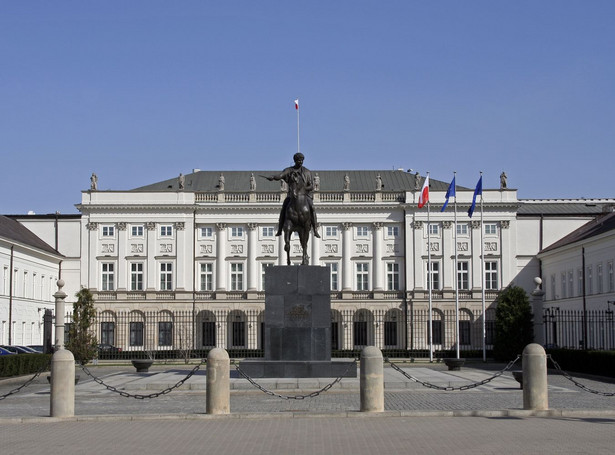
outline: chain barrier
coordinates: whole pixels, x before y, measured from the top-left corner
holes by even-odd
[[[615,396],[615,393],[611,392],[604,392],[591,389],[583,384],[574,379],[571,375],[562,369],[558,363],[554,360],[550,354],[546,356],[553,364],[556,370],[564,376],[564,377],[583,390],[594,394],[607,397],[611,397]]]
[[[398,366],[392,362],[391,362],[389,358],[385,358],[385,362],[389,363],[391,367],[412,381],[418,383],[423,386],[429,388],[444,391],[465,391],[488,383],[500,376],[505,372],[511,369],[514,364],[522,357],[519,354],[515,359],[509,362],[505,368],[499,371],[490,377],[479,382],[478,382],[457,387],[449,386],[440,386],[418,379],[404,371]]]
[[[246,379],[255,387],[267,395],[287,400],[302,400],[306,398],[312,398],[316,397],[332,388],[336,384],[340,382],[343,377],[345,377],[350,369],[358,363],[356,358],[352,363],[350,363],[342,375],[338,377],[332,382],[328,384],[319,390],[305,395],[296,395],[292,396],[279,394],[265,388],[259,384],[250,377],[242,370],[240,368],[235,360],[231,362],[242,377]]]
[[[43,366],[28,380],[25,383],[3,395],[0,395],[0,401],[1,401],[10,396],[19,392],[23,389],[27,387],[43,372],[49,370],[51,363],[51,355],[49,361]]]
[[[127,398],[133,398],[142,400],[156,398],[162,395],[165,395],[178,388],[182,385],[198,371],[202,365],[206,363],[206,359],[202,359],[200,364],[195,367],[189,372],[187,376],[180,380],[176,384],[161,391],[149,394],[133,394],[120,390],[113,386],[107,384],[101,379],[92,374],[84,365],[80,365],[81,369],[97,383],[103,386],[108,390]]]

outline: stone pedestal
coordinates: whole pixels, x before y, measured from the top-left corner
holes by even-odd
[[[331,313],[329,275],[328,268],[316,266],[272,266],[265,270],[265,310],[264,359],[249,359],[240,363],[240,368],[248,375],[255,378],[275,377],[280,378],[328,377],[356,377],[357,371],[352,360],[343,360],[331,361]]]

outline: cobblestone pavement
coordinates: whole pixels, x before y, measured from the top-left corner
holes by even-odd
[[[442,391],[426,388],[408,379],[391,368],[385,368],[385,409],[391,411],[519,410],[523,407],[522,392],[509,371],[485,385],[463,391]],[[134,415],[185,414],[203,414],[205,410],[205,372],[201,369],[179,389],[152,399],[137,399],[123,397],[106,389],[79,370],[80,380],[76,388],[75,416],[128,414]],[[331,389],[314,398],[284,400],[259,391],[232,370],[231,412],[247,413],[306,412],[350,412],[359,410],[358,378],[345,378]],[[146,395],[168,388],[185,377],[192,367],[188,366],[157,366],[149,373],[134,373],[132,366],[92,366],[91,372],[108,384],[128,393]],[[605,397],[583,391],[561,375],[549,374],[549,405],[551,409],[615,410],[615,397]],[[405,372],[420,380],[446,387],[456,387],[480,381],[491,376],[499,365],[488,364],[465,367],[459,372],[446,371],[442,365],[434,364],[401,364]],[[44,374],[23,390],[0,401],[0,418],[49,416],[49,385]],[[303,395],[321,388],[333,379],[272,380],[264,379],[256,381],[278,394],[290,396]],[[600,378],[579,378],[588,388],[615,393],[615,384]],[[27,377],[0,381],[0,396],[23,383]]]
[[[359,413],[359,379],[346,378],[325,393],[313,398],[287,400],[263,394],[232,370],[231,414],[224,416],[205,415],[205,373],[200,370],[180,388],[157,398],[141,400],[123,397],[104,388],[81,371],[75,398],[75,418],[63,420],[49,417],[50,387],[44,374],[23,390],[0,401],[0,451],[1,455],[81,454],[94,450],[99,454],[145,453],[149,455],[203,451],[219,454],[321,454],[351,455],[399,453],[464,454],[573,453],[611,454],[615,443],[615,397],[604,397],[581,390],[561,375],[549,374],[549,403],[552,410],[535,417],[522,410],[522,390],[509,372],[484,385],[464,391],[442,391],[426,388],[388,367],[385,371],[385,413]],[[131,366],[93,366],[92,373],[108,384],[124,392],[135,394],[155,393],[175,384],[191,370],[190,366],[157,366],[148,373],[135,374]],[[404,364],[402,369],[417,379],[445,387],[458,387],[486,379],[504,365],[484,364],[471,365],[458,372],[449,372],[440,364]],[[281,395],[300,395],[324,387],[331,379],[272,380],[264,379],[257,382]],[[606,392],[615,392],[615,382],[606,379],[585,377],[578,380],[588,387]],[[24,383],[27,377],[0,380],[0,396]]]
[[[68,455],[94,452],[100,455],[113,454],[170,454],[198,453],[267,455],[272,454],[346,455],[414,453],[421,454],[536,454],[612,454],[615,438],[615,418],[566,418],[406,417],[342,418],[338,417],[302,418],[279,418],[265,417],[248,419],[216,418],[218,419],[120,421],[116,420],[70,422],[31,423],[0,426],[0,438],[3,455],[29,455],[46,453]]]

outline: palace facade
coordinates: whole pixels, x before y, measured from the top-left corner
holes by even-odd
[[[613,206],[615,200],[519,200],[515,189],[485,189],[472,217],[467,216],[475,188],[457,186],[457,196],[442,213],[448,182],[431,179],[429,207],[416,208],[423,178],[403,171],[312,171],[318,184],[313,196],[321,238],[311,238],[308,246],[311,265],[328,267],[331,284],[333,349],[350,350],[373,344],[383,349],[420,351],[428,348],[428,323],[431,319],[434,349],[454,349],[458,339],[462,349],[480,349],[484,339],[491,344],[494,306],[499,291],[512,283],[532,292],[535,277],[542,275],[537,253]],[[84,191],[77,207],[82,216],[54,219],[37,225],[40,238],[52,237],[66,223],[64,234],[71,231],[73,239],[62,263],[62,277],[67,283],[68,303],[81,285],[93,290],[100,319],[97,329],[99,340],[128,350],[224,347],[228,349],[261,349],[264,306],[264,268],[287,263],[282,237],[276,237],[278,217],[287,190],[278,182],[269,182],[258,175],[271,175],[272,171],[195,171],[187,175],[127,191]],[[292,238],[291,253],[294,264],[302,261],[298,238]],[[26,216],[17,218],[27,226],[42,221]],[[455,307],[459,303],[459,335],[456,331]]]

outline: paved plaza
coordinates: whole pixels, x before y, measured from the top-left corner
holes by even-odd
[[[154,398],[137,399],[119,395],[96,382],[82,371],[76,388],[75,417],[67,420],[49,418],[50,389],[45,373],[23,390],[0,401],[0,438],[3,454],[50,453],[43,448],[52,443],[59,444],[51,453],[81,453],[95,446],[97,453],[182,453],[214,446],[217,453],[311,453],[357,454],[405,452],[420,453],[538,453],[611,453],[615,438],[615,398],[584,392],[567,379],[549,370],[549,412],[533,413],[523,410],[522,390],[509,371],[489,383],[465,390],[440,391],[411,381],[393,368],[385,367],[385,412],[380,414],[359,413],[359,378],[344,378],[330,389],[313,398],[285,399],[278,396],[303,397],[328,385],[334,379],[261,379],[257,382],[274,396],[258,390],[231,367],[231,415],[211,416],[205,414],[205,370],[203,366],[179,388]],[[187,375],[194,365],[156,365],[147,373],[135,373],[133,367],[128,364],[119,366],[90,366],[91,373],[109,386],[127,394],[145,396],[170,388]],[[399,364],[412,377],[436,386],[457,388],[489,378],[505,365],[475,363],[456,371],[449,371],[441,364]],[[589,388],[610,393],[615,392],[615,383],[604,378],[585,377],[577,379]],[[22,384],[27,378],[0,380],[0,396]]]

